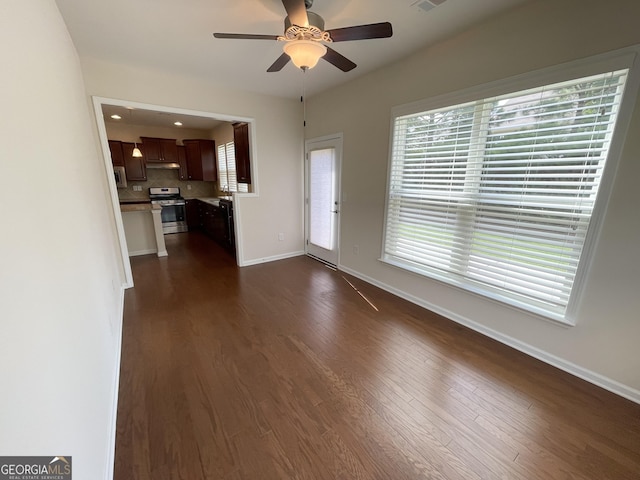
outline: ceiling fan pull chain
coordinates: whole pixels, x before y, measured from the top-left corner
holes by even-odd
[[[306,99],[305,82],[307,69],[301,69],[303,74],[302,81],[302,90],[301,101],[303,104],[303,127],[306,127]]]

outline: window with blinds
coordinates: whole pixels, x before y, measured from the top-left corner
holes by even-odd
[[[628,70],[619,70],[438,109],[394,117],[383,260],[454,285],[563,321],[571,295],[615,125]]]
[[[218,145],[217,151],[218,165],[218,181],[220,190],[232,192],[248,192],[248,184],[239,184],[237,180],[235,154],[235,147],[234,142],[228,142],[228,143]]]

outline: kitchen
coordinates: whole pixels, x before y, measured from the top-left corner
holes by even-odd
[[[232,194],[236,192],[251,192],[251,174],[249,152],[249,125],[245,122],[231,122],[202,117],[111,105],[101,105],[113,166],[124,230],[129,256],[153,254],[167,256],[163,235],[201,231],[225,249],[230,255],[235,256],[235,236]]]

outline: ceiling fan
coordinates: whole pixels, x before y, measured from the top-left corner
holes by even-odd
[[[319,14],[306,10],[313,5],[313,0],[281,0],[288,16],[284,20],[285,28],[283,36],[273,35],[220,33],[213,33],[214,37],[220,39],[235,39],[274,40],[284,42],[284,53],[268,68],[266,72],[278,72],[291,60],[296,66],[304,71],[314,67],[321,57],[346,73],[355,68],[356,64],[325,44],[337,42],[379,38],[387,38],[392,36],[392,25],[387,22],[353,26],[328,30],[324,31],[324,20]]]

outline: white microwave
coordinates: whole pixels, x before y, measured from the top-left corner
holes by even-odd
[[[126,176],[125,171],[125,167],[121,166],[115,166],[113,167],[114,171],[114,175],[115,181],[117,188],[126,188],[127,186]]]

